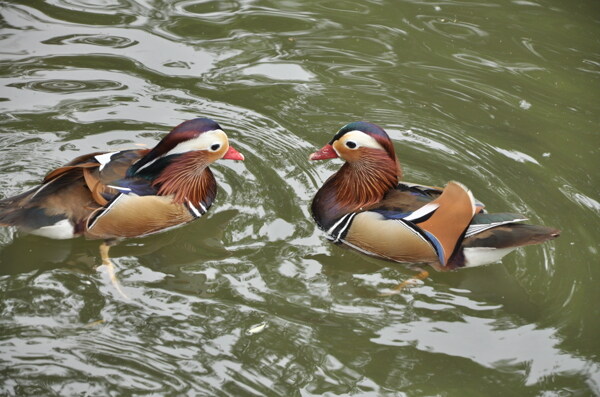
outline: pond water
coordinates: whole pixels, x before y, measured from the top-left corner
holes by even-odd
[[[118,278],[129,300],[118,294],[100,260],[97,240],[54,241],[0,229],[0,395],[303,395],[402,395],[413,396],[600,395],[600,257],[600,5],[597,1],[521,0],[402,1],[198,0],[168,1],[136,0],[13,0],[0,2],[0,198],[16,194],[38,183],[48,170],[87,152],[151,146],[180,121],[204,115],[220,122],[246,162],[220,161],[212,167],[219,184],[218,198],[208,214],[193,224],[154,236],[123,241],[111,250]],[[495,265],[455,272],[437,273],[394,296],[379,294],[416,273],[407,266],[373,259],[330,244],[311,219],[308,206],[319,185],[341,165],[340,161],[308,162],[307,156],[328,141],[343,124],[364,119],[383,126],[394,140],[407,180],[441,186],[452,179],[464,182],[491,211],[523,212],[532,222],[560,228],[563,236],[551,243],[519,249]]]

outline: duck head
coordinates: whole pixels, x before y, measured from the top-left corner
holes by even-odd
[[[337,132],[329,143],[316,152],[310,155],[309,160],[320,160],[336,158],[340,158],[346,161],[339,171],[328,179],[316,195],[312,207],[314,216],[322,220],[321,224],[326,223],[349,212],[361,210],[380,201],[387,192],[396,186],[402,174],[391,139],[382,128],[374,124],[366,122],[354,122],[344,126]]]
[[[189,201],[193,203],[204,202],[212,202],[216,194],[216,182],[208,165],[219,159],[244,160],[244,156],[230,145],[226,134],[216,122],[207,118],[198,118],[181,123],[168,134],[150,151],[128,169],[127,178],[141,178],[151,181],[152,186],[158,189],[158,195],[172,195],[174,202],[182,203]]]
[[[128,177],[140,176],[145,177],[156,175],[168,163],[184,154],[194,152],[200,166],[205,166],[219,159],[244,160],[244,156],[230,145],[226,134],[214,120],[207,118],[196,118],[182,123],[171,130],[151,151],[128,169],[127,173]]]
[[[310,160],[322,160],[340,157],[349,162],[355,162],[360,160],[368,149],[383,150],[392,158],[396,158],[396,154],[390,138],[383,128],[377,125],[363,121],[356,121],[356,122],[345,125],[335,134],[329,143],[314,153],[310,155]]]

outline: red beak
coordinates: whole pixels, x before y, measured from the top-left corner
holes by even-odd
[[[223,159],[236,160],[244,160],[244,156],[230,145],[227,152],[225,154],[222,158]]]
[[[333,148],[330,144],[328,144],[323,147],[309,156],[309,160],[321,160],[328,159],[337,158],[339,157]]]

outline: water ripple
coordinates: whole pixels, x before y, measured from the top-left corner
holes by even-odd
[[[543,71],[544,69],[534,64],[520,63],[508,63],[495,60],[487,59],[471,54],[466,54],[460,53],[453,56],[465,65],[474,65],[477,67],[483,66],[498,71],[505,70],[512,73],[527,73],[535,71]]]
[[[51,80],[31,82],[22,84],[17,83],[13,84],[8,84],[7,87],[24,88],[36,91],[63,93],[87,91],[85,92],[94,91],[119,90],[128,88],[115,82],[103,80],[90,80],[86,81],[68,80],[57,79],[55,80]]]
[[[94,35],[90,34],[88,35],[71,35],[55,37],[42,42],[42,44],[55,45],[61,45],[84,44],[93,45],[102,47],[125,48],[139,44],[138,42],[125,37],[106,35]]]
[[[13,62],[30,61],[32,56],[38,59],[55,59],[60,63],[60,57],[68,58],[77,54],[87,54],[96,60],[100,57],[106,57],[105,61],[115,65],[119,63],[118,59],[129,60],[142,67],[160,73],[171,76],[197,76],[210,70],[215,62],[224,57],[228,57],[227,52],[216,55],[195,47],[159,37],[154,34],[138,30],[124,29],[112,27],[108,28],[93,28],[67,25],[61,26],[55,25],[52,30],[54,36],[49,39],[46,31],[31,30],[19,31],[13,30],[12,34],[3,41],[6,46],[24,50],[12,58]],[[6,17],[17,30],[30,23],[29,18],[24,18],[22,14],[14,9],[9,8],[4,11]],[[188,68],[173,67],[173,62],[184,58]],[[162,49],[159,53],[153,50],[158,46]],[[35,54],[30,54],[30,48],[35,49]],[[104,34],[99,33],[99,30],[105,30]],[[128,38],[125,42],[122,37]],[[99,52],[98,47],[103,49]]]
[[[505,330],[498,320],[467,316],[463,316],[461,322],[447,322],[419,320],[406,324],[401,323],[383,328],[377,332],[378,336],[372,341],[388,346],[413,346],[424,351],[462,357],[473,360],[486,367],[507,369],[511,367],[519,367],[526,362],[528,367],[524,377],[526,385],[533,385],[553,373],[569,373],[573,371],[587,374],[591,379],[600,369],[595,365],[590,365],[578,357],[563,353],[556,345],[556,329],[535,329],[530,325],[515,328],[512,324]],[[468,339],[463,338],[467,333],[478,340],[487,340],[485,350],[480,346],[473,350]],[[558,361],[547,362],[546,356],[561,357]]]
[[[126,10],[130,4],[130,2],[126,0],[103,0],[97,1],[75,0],[50,0],[48,3],[58,7],[74,10],[88,12],[114,14],[117,10],[120,11]]]
[[[443,17],[424,15],[420,15],[416,17],[419,20],[432,31],[450,39],[469,40],[479,37],[485,37],[490,34],[483,30],[478,26],[471,23],[457,21],[456,19],[450,19]]]

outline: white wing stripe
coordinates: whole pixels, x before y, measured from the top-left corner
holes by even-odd
[[[100,163],[99,171],[102,171],[106,164],[110,163],[111,157],[115,154],[120,152],[116,151],[99,155],[93,157]]]
[[[352,213],[350,217],[349,216],[346,222],[338,232],[336,238],[336,242],[340,240],[352,223],[354,216],[356,216],[356,213]]]
[[[526,221],[526,218],[518,218],[511,220],[491,223],[487,224],[474,224],[469,226],[465,235],[465,238],[469,237],[489,229],[499,226],[512,223]]]
[[[351,224],[354,217],[358,213],[349,213],[344,216],[329,229],[327,233],[331,236],[334,242],[339,242],[342,237]]]
[[[345,220],[348,216],[353,215],[351,214],[347,214],[338,220],[327,232],[327,234],[332,235],[335,228]]]
[[[194,205],[188,200],[187,203],[189,208],[196,217],[200,217],[202,215]]]
[[[420,208],[404,218],[402,219],[406,220],[411,221],[418,219],[427,215],[431,213],[436,210],[439,206],[439,204],[437,203],[429,203]]]
[[[131,189],[129,188],[117,186],[111,185],[107,185],[107,187],[112,188],[119,191],[124,192],[131,192]]]

